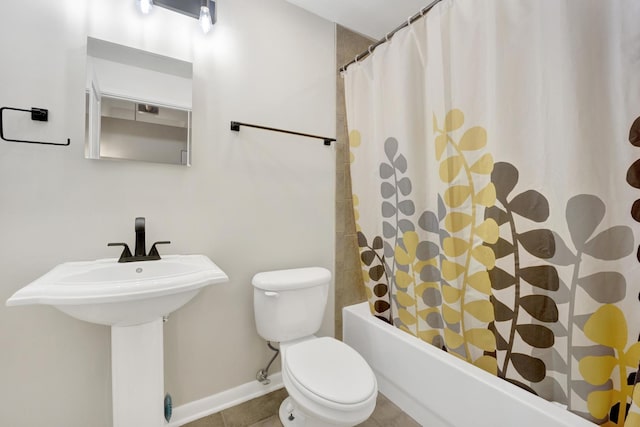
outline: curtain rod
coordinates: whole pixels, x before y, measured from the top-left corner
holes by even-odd
[[[352,60],[348,63],[340,68],[339,70],[342,74],[342,72],[346,71],[347,67],[363,59],[372,54],[375,49],[379,46],[386,42],[390,41],[393,36],[399,31],[404,28],[408,27],[409,25],[425,15],[429,11],[438,3],[442,0],[435,0],[427,6],[422,9],[402,24],[387,34],[386,36],[375,43],[369,46],[367,50],[359,54]]]

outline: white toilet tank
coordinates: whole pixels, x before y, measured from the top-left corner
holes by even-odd
[[[253,277],[252,284],[254,288],[254,310],[257,329],[259,335],[268,341],[277,342],[286,342],[312,335],[319,330],[324,315],[331,278],[331,272],[325,268],[317,267],[304,268],[274,271],[258,273]]]

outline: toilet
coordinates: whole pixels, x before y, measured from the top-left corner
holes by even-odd
[[[318,267],[311,267],[258,273],[253,277],[255,321],[259,335],[269,342],[279,342],[282,359],[282,376],[284,385],[289,395],[280,406],[279,414],[282,424],[286,427],[354,426],[368,419],[375,407],[377,392],[377,383],[374,373],[363,358],[352,348],[334,338],[313,336],[319,330],[324,315],[331,278],[330,270]]]

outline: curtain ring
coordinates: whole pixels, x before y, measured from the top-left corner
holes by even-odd
[[[412,22],[411,21],[413,17],[414,16],[410,16],[407,20],[407,26],[411,26]]]
[[[385,41],[388,42],[389,42],[391,33],[387,33],[385,36]]]
[[[372,55],[373,51],[372,46],[373,48],[373,45],[369,45],[368,50],[367,48],[369,55]]]

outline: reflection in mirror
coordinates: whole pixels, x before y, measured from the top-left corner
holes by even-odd
[[[190,127],[190,111],[137,102],[127,99],[102,96],[101,106],[100,147],[100,158],[124,159],[177,164],[187,164],[187,158]]]
[[[191,165],[191,115],[192,67],[190,63],[95,39],[89,38],[87,52],[86,109],[86,135],[85,156],[92,159],[122,159],[186,165]]]

